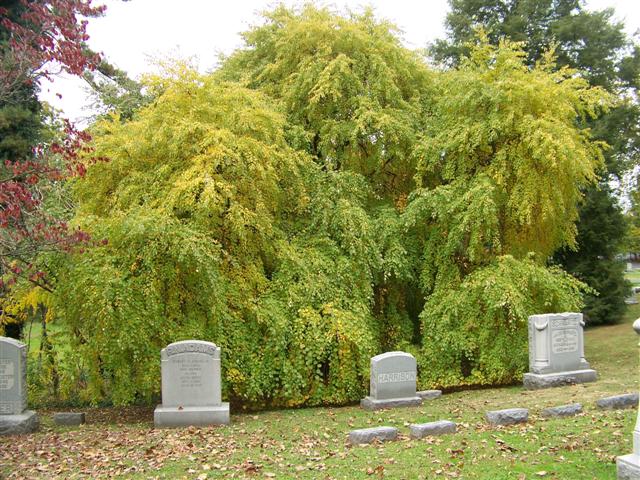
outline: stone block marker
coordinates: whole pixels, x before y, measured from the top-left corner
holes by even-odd
[[[53,419],[55,424],[63,426],[76,426],[81,425],[85,423],[85,413],[65,412],[58,412],[53,415]]]
[[[637,408],[639,404],[639,397],[638,393],[628,393],[630,394],[625,394],[602,398],[597,400],[596,404],[599,409],[614,410],[618,409]]]
[[[561,417],[572,416],[581,413],[583,409],[582,404],[577,403],[573,404],[547,408],[541,412],[541,416],[549,418],[552,417]]]
[[[350,443],[355,445],[360,444],[368,444],[374,442],[375,440],[382,441],[387,441],[396,440],[398,433],[398,429],[394,427],[381,426],[383,427],[377,427],[355,430],[351,431],[348,438]]]
[[[26,345],[14,339],[6,337],[0,337],[0,435],[23,434],[37,430],[39,422],[36,412],[27,410],[27,394],[26,373],[27,351]]]
[[[511,408],[513,409],[508,409],[493,411],[488,411],[485,415],[488,422],[493,426],[506,425],[510,425],[522,423],[526,423],[528,420],[528,410],[523,408]]]
[[[442,395],[442,391],[440,390],[423,390],[425,391],[420,391],[416,392],[416,396],[423,399],[424,400],[428,400],[440,398]]]
[[[597,372],[591,368],[584,356],[584,343],[583,328],[585,324],[581,313],[552,313],[554,314],[534,315],[530,316],[528,320],[529,352],[529,372],[524,375],[523,382],[526,389],[540,389],[580,383],[591,382],[597,380]]]
[[[414,424],[410,425],[410,435],[412,438],[419,439],[428,436],[435,436],[444,434],[455,433],[457,427],[455,423],[447,420],[438,421],[420,424]]]
[[[189,340],[172,343],[161,351],[162,403],[154,410],[154,423],[156,427],[205,426],[211,425],[230,424],[229,403],[221,401],[221,350],[214,343],[198,340]]]
[[[371,358],[370,367],[370,395],[361,400],[361,407],[368,410],[375,410],[379,409],[421,405],[423,400],[416,395],[417,364],[413,355],[403,352],[395,351],[381,354]]]

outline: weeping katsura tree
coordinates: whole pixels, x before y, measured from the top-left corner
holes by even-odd
[[[245,46],[224,60],[218,70],[205,76],[180,66],[163,76],[150,78],[146,87],[155,100],[127,118],[104,119],[92,127],[96,157],[108,157],[110,161],[87,165],[86,178],[72,185],[77,207],[74,222],[106,245],[81,254],[46,259],[58,282],[47,304],[68,332],[83,366],[67,374],[89,400],[122,403],[149,399],[159,392],[159,350],[170,342],[190,338],[208,339],[222,346],[224,395],[240,405],[253,407],[342,404],[360,399],[367,390],[370,356],[397,348],[415,353],[420,360],[420,387],[506,383],[517,379],[526,365],[526,317],[533,313],[579,309],[582,284],[561,271],[545,267],[547,257],[560,246],[573,244],[580,188],[594,179],[602,147],[576,126],[577,118],[594,115],[609,102],[601,90],[592,89],[571,70],[553,71],[551,53],[533,69],[526,67],[519,46],[506,43],[494,48],[482,40],[458,70],[434,73],[417,54],[403,47],[395,30],[368,12],[345,16],[306,6],[300,10],[279,8],[266,15],[264,24],[245,33]]]
[[[560,247],[574,245],[581,188],[597,179],[595,172],[602,161],[603,144],[591,141],[590,131],[577,128],[576,120],[594,116],[608,105],[609,98],[603,90],[589,87],[588,82],[569,69],[555,70],[551,51],[531,70],[524,64],[525,54],[518,44],[505,42],[492,47],[481,34],[480,40],[459,68],[440,75],[433,109],[434,115],[416,151],[418,188],[412,192],[404,217],[407,225],[424,241],[420,283],[427,300],[421,315],[423,335],[421,381],[445,386],[508,383],[518,378],[526,364],[526,321],[528,314],[579,309],[582,284],[560,270],[545,266],[550,255]]]

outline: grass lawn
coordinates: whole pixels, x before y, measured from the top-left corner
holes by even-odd
[[[458,478],[473,479],[615,479],[615,457],[632,451],[631,437],[637,411],[599,411],[594,404],[596,398],[638,390],[638,338],[631,328],[631,321],[640,315],[640,305],[630,306],[625,324],[594,328],[585,332],[586,358],[599,373],[598,383],[527,392],[518,386],[451,393],[437,400],[425,401],[422,407],[367,413],[356,406],[336,408],[315,408],[232,415],[232,426],[225,427],[154,430],[152,420],[152,408],[86,409],[89,423],[78,429],[57,427],[51,423],[51,412],[41,411],[41,431],[35,434],[16,437],[0,437],[0,478],[102,478],[163,479],[256,478],[349,479],[383,478],[404,479]],[[349,430],[377,425],[397,426],[402,434],[399,441],[358,447],[349,446],[346,441]],[[530,422],[522,426],[489,428],[483,418],[485,410],[525,406],[530,409]],[[458,423],[458,434],[417,440],[408,439],[408,424],[439,420],[448,419]],[[545,420],[538,415],[543,407],[582,402],[585,413],[566,419]]]
[[[639,285],[640,283],[640,271],[636,270],[633,271],[625,273],[625,277],[634,285]]]

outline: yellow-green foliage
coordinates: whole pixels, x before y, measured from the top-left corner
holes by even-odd
[[[179,65],[149,81],[155,100],[124,123],[117,116],[93,126],[96,153],[111,160],[89,166],[87,176],[73,186],[78,205],[75,223],[109,242],[84,254],[48,260],[58,280],[51,307],[75,340],[74,350],[87,364],[86,390],[93,401],[129,402],[150,399],[159,392],[159,350],[170,342],[195,337],[222,345],[224,396],[247,407],[339,404],[357,400],[367,391],[369,356],[393,349],[409,350],[420,357],[420,387],[504,383],[516,380],[526,364],[525,324],[528,314],[579,309],[581,284],[562,272],[544,267],[546,259],[557,247],[572,244],[580,187],[594,179],[601,149],[575,121],[607,105],[607,98],[568,70],[554,71],[551,59],[529,71],[516,44],[492,47],[483,41],[458,71],[431,72],[417,54],[406,50],[388,24],[376,21],[370,12],[345,17],[308,6],[298,12],[280,8],[267,15],[265,23],[245,34],[246,45],[209,76]]]
[[[602,160],[602,145],[590,141],[589,131],[576,128],[576,119],[594,115],[610,101],[603,90],[592,88],[572,70],[554,70],[550,54],[531,71],[523,65],[524,53],[517,44],[504,43],[497,47],[489,45],[484,38],[458,70],[444,73],[439,78],[433,120],[416,152],[418,163],[416,178],[421,187],[412,192],[405,216],[406,224],[424,235],[421,287],[428,296],[421,316],[423,333],[422,380],[444,386],[453,385],[507,383],[517,378],[526,365],[526,318],[533,313],[580,310],[579,292],[583,285],[568,276],[544,267],[547,257],[560,247],[573,244],[580,188],[596,178],[596,170]]]
[[[306,154],[291,149],[284,140],[283,118],[264,95],[235,85],[221,83],[185,69],[163,85],[163,93],[130,122],[104,121],[94,127],[96,154],[109,157],[111,161],[90,166],[86,178],[74,185],[79,204],[76,222],[109,244],[72,258],[57,268],[61,280],[56,292],[56,314],[75,333],[78,345],[91,366],[89,385],[94,402],[106,398],[122,405],[138,398],[147,401],[159,390],[159,350],[171,341],[192,338],[210,339],[223,347],[225,394],[247,406],[345,403],[363,394],[369,357],[375,352],[376,329],[370,311],[373,269],[380,262],[369,220],[358,204],[358,181],[348,174],[322,172]]]
[[[375,19],[371,10],[343,17],[324,9],[307,6],[297,12],[281,7],[265,15],[266,23],[243,34],[247,45],[228,59],[217,74],[222,78],[239,81],[251,88],[259,89],[282,102],[290,123],[303,133],[295,138],[296,145],[311,153],[319,162],[329,167],[364,174],[377,193],[395,198],[413,188],[413,161],[411,154],[417,134],[424,126],[430,80],[429,70],[417,54],[403,47],[393,25]]]

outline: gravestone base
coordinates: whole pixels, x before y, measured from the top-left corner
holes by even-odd
[[[38,414],[34,411],[26,410],[22,414],[6,415],[0,415],[0,435],[11,435],[31,433],[37,431],[39,424]]]
[[[159,404],[154,413],[154,425],[158,428],[169,428],[176,427],[197,426],[228,425],[230,422],[229,403],[225,401],[218,406],[202,406],[180,407],[165,407]]]
[[[575,384],[592,382],[597,380],[597,371],[590,369],[546,374],[540,374],[528,373],[524,374],[523,383],[525,388],[530,390],[556,387]]]
[[[617,467],[617,480],[633,480],[640,479],[640,457],[634,454],[631,454],[623,456],[617,457],[616,461]]]
[[[416,406],[422,405],[423,399],[419,397],[397,398],[380,400],[368,396],[360,400],[360,404],[363,409],[370,410],[377,410],[394,408]]]

